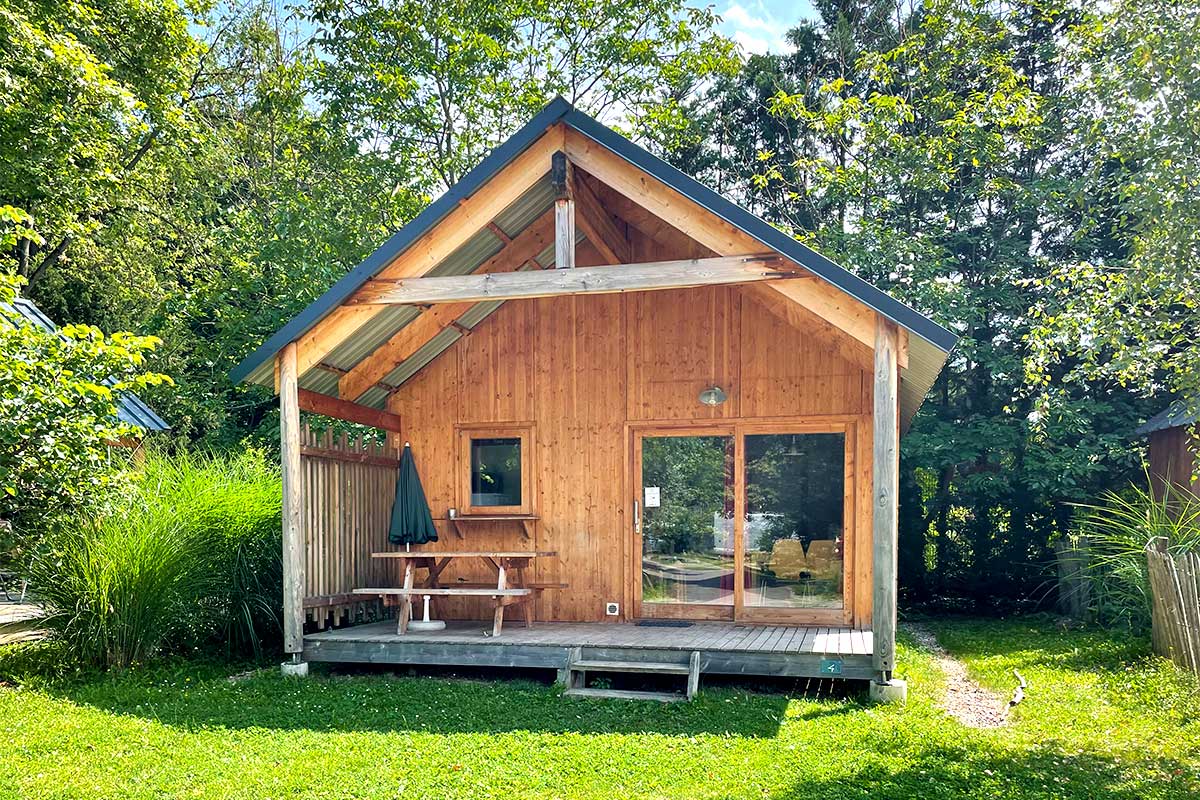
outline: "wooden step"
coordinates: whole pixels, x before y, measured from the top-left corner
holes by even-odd
[[[600,672],[651,673],[675,674],[686,675],[690,672],[690,665],[659,662],[644,662],[601,660],[582,660],[571,663],[571,669],[577,671]]]
[[[605,699],[644,700],[662,702],[678,702],[687,699],[684,695],[666,692],[658,692],[593,688],[571,688],[564,691],[565,696]]]

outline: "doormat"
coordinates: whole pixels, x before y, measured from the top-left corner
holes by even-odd
[[[635,623],[636,626],[647,627],[686,628],[690,627],[695,623],[681,620],[640,620]]]

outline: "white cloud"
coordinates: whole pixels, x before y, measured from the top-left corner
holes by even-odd
[[[778,47],[773,48],[771,43],[766,39],[755,36],[743,30],[734,30],[730,38],[739,45],[745,54],[764,54],[771,51],[780,52]]]
[[[742,47],[746,53],[786,52],[790,49],[783,37],[793,20],[786,22],[779,21],[761,2],[753,2],[750,9],[735,1],[719,14],[723,20],[722,28],[726,34]]]

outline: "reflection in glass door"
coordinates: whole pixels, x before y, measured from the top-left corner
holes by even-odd
[[[641,485],[640,489],[642,558],[642,613],[647,616],[687,616],[688,607],[733,607],[734,598],[735,553],[734,532],[733,437],[729,435],[690,435],[686,436],[645,436],[641,438]]]
[[[746,434],[744,444],[746,509],[744,519],[744,606],[748,608],[839,609],[843,607],[844,498],[845,494],[845,437],[844,433]]]

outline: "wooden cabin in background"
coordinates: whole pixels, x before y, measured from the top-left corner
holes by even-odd
[[[1200,432],[1197,415],[1189,410],[1186,403],[1179,401],[1152,418],[1135,432],[1140,436],[1148,436],[1148,456],[1151,487],[1157,497],[1162,497],[1170,487],[1200,496],[1200,481],[1195,480],[1200,464]]]
[[[898,440],[955,345],[954,335],[560,100],[553,102],[456,185],[245,360],[233,374],[280,393],[285,491],[286,648],[297,663],[308,660],[555,667],[582,689],[585,672],[638,662],[699,672],[868,677],[886,694],[895,659]],[[410,442],[440,538],[421,548],[436,615],[451,622],[443,632],[398,632],[390,621],[356,625],[375,613],[363,591],[392,585],[404,600],[423,593],[392,567],[414,561],[385,539],[400,443]],[[299,427],[302,409],[390,430],[387,451],[311,437]],[[485,592],[510,561],[530,595],[524,627],[500,627],[503,604],[524,599]],[[462,552],[493,554],[472,564]]]

